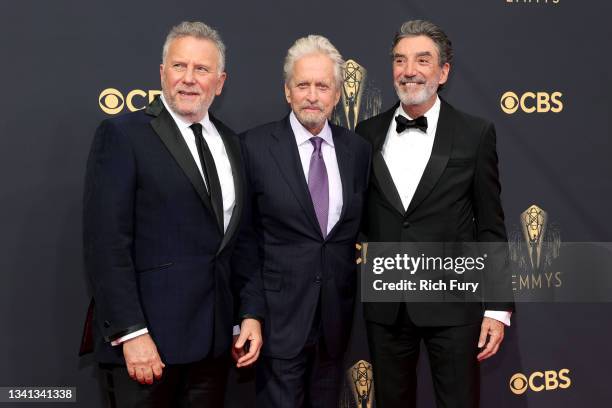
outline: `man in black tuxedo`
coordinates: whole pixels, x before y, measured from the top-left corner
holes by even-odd
[[[452,60],[451,43],[443,31],[431,22],[417,20],[404,23],[394,39],[392,53],[394,83],[400,102],[388,111],[360,123],[355,130],[373,145],[373,171],[364,216],[363,230],[369,242],[503,242],[507,240],[501,203],[494,128],[491,123],[459,111],[437,96],[440,88],[447,80]],[[504,335],[504,324],[509,325],[513,303],[450,303],[365,303],[364,308],[369,344],[373,362],[377,407],[382,408],[415,406],[416,402],[416,367],[421,339],[427,347],[438,407],[477,407],[479,397],[479,362],[497,353]]]
[[[215,96],[221,93],[225,79],[224,64],[225,48],[217,32],[201,22],[184,22],[172,28],[165,42],[160,70],[162,94],[144,110],[103,121],[97,130],[88,161],[84,200],[84,240],[85,264],[93,285],[95,308],[93,325],[96,357],[106,378],[111,406],[128,407],[222,407],[232,339],[232,325],[241,321],[241,332],[234,349],[239,366],[251,364],[257,357],[262,342],[259,318],[264,314],[259,277],[251,269],[239,268],[232,272],[231,258],[244,206],[244,175],[238,138],[232,131],[207,112]]]
[[[289,49],[285,62],[285,96],[291,108],[291,113],[281,120],[255,128],[245,133],[243,139],[243,153],[248,181],[251,225],[242,235],[243,241],[250,242],[261,268],[267,310],[262,358],[257,365],[257,406],[264,408],[337,407],[342,376],[342,357],[350,332],[356,285],[355,244],[359,228],[370,163],[370,147],[367,142],[349,130],[331,124],[327,121],[340,97],[343,59],[334,46],[324,37],[312,35],[300,39]]]

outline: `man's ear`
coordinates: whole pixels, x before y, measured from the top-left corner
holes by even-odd
[[[441,69],[441,74],[439,82],[439,85],[441,85],[447,82],[450,71],[450,65],[448,62],[444,64]]]
[[[227,78],[227,76],[226,72],[223,72],[219,74],[219,78],[215,92],[215,95],[218,96],[222,93],[222,90],[225,82]]]
[[[286,100],[290,105],[291,103],[291,95],[290,90],[286,82],[284,85],[284,88]]]

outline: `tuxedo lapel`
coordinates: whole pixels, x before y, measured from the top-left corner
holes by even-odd
[[[401,214],[404,215],[405,209],[402,203],[401,199],[382,154],[382,148],[384,144],[389,127],[393,121],[393,117],[398,105],[398,103],[389,110],[382,114],[374,125],[373,133],[374,139],[372,140],[373,146],[372,168],[374,176],[374,182],[392,207]]]
[[[338,165],[341,180],[343,203],[340,217],[332,229],[327,236],[327,239],[332,236],[338,226],[343,221],[348,206],[350,205],[349,200],[349,192],[353,192],[353,186],[355,178],[354,169],[354,156],[348,145],[347,134],[342,128],[332,125],[330,125],[334,142],[334,148]]]
[[[217,253],[218,254],[223,250],[235,233],[239,224],[242,213],[244,188],[243,183],[240,149],[240,146],[236,138],[232,137],[232,132],[226,126],[211,115],[210,118],[212,122],[221,136],[230,162],[233,177],[235,193],[235,205],[230,220],[229,224]]]
[[[406,215],[412,213],[431,191],[442,174],[447,164],[451,150],[455,123],[452,117],[452,107],[442,100],[441,102],[440,112],[433,146],[431,155],[414,195],[406,211]]]
[[[272,135],[275,140],[270,147],[270,151],[279,169],[280,174],[284,178],[295,197],[306,214],[317,234],[322,237],[321,231],[319,226],[301,162],[294,134],[291,128],[288,115],[283,121],[279,122]]]
[[[204,205],[213,215],[214,213],[204,182],[191,153],[173,119],[158,97],[148,106],[145,112],[154,117],[151,122],[151,125],[164,144],[190,181]]]
[[[403,216],[405,212],[405,210],[398,191],[394,183],[381,151],[375,151],[372,160],[372,166],[375,177],[374,182],[385,197],[390,205]]]

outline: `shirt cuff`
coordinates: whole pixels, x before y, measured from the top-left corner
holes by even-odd
[[[261,323],[263,323],[263,318],[257,315],[246,313],[241,316],[241,320],[248,319],[254,319],[260,322]]]
[[[126,341],[134,338],[148,333],[148,329],[147,328],[143,328],[143,329],[138,330],[121,337],[118,338],[112,341],[111,344],[112,346],[116,346],[121,344]]]
[[[510,326],[511,324],[510,320],[512,312],[506,311],[498,311],[486,310],[484,313],[484,317],[488,317],[499,321],[503,323],[507,326]]]
[[[236,336],[240,334],[240,327],[239,325],[235,325],[234,327],[233,325],[233,336]]]

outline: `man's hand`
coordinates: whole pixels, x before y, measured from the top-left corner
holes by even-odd
[[[232,356],[237,363],[236,367],[245,367],[254,363],[258,358],[263,342],[262,343],[261,325],[259,321],[251,318],[247,318],[242,321],[239,336],[234,336],[232,351]]]
[[[477,356],[478,361],[482,361],[496,354],[504,338],[504,324],[501,322],[492,318],[484,317],[482,322],[480,335],[478,344],[478,348],[484,348]],[[486,341],[488,336],[488,342]]]
[[[161,379],[163,369],[165,365],[161,360],[155,344],[149,334],[145,334],[123,342],[123,352],[129,376],[134,380],[142,384],[152,384],[155,378],[157,380]]]

